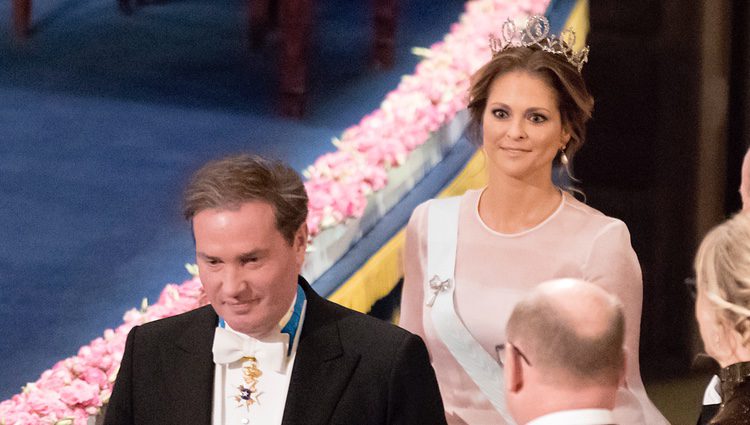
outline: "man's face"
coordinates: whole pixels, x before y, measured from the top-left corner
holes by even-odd
[[[201,281],[208,298],[216,312],[235,330],[251,336],[260,337],[272,330],[289,308],[296,292],[297,278],[304,259],[307,237],[307,227],[304,222],[290,244],[277,229],[273,207],[264,201],[245,202],[237,209],[209,209],[201,211],[193,217],[193,229],[196,246],[196,256]]]

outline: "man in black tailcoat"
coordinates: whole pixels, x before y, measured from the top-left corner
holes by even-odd
[[[392,325],[342,307],[321,298],[299,274],[305,256],[308,234],[306,222],[308,198],[299,176],[285,164],[241,154],[208,163],[195,174],[185,193],[185,216],[192,224],[201,281],[210,304],[190,312],[133,328],[128,337],[124,355],[105,418],[106,425],[135,424],[446,424],[436,379],[421,338]]]

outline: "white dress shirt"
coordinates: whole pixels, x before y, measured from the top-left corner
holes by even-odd
[[[306,301],[302,307],[300,319],[290,353],[286,358],[285,365],[278,371],[273,368],[263,364],[258,360],[257,366],[263,372],[257,382],[257,402],[249,406],[243,401],[238,403],[234,398],[239,395],[239,386],[245,384],[243,377],[243,367],[249,365],[249,361],[240,360],[227,364],[216,364],[214,382],[212,414],[212,425],[253,425],[258,424],[281,425],[288,392],[290,379],[296,355],[298,342],[302,329],[306,307]],[[284,317],[278,327],[279,332],[288,320],[296,301],[296,296],[289,311]],[[227,323],[224,328],[244,338],[252,340],[253,338],[233,330]]]
[[[605,409],[578,409],[576,410],[569,410],[556,412],[539,417],[527,423],[526,425],[598,425],[615,424],[615,419],[612,411]]]
[[[717,375],[713,375],[712,379],[710,381],[705,390],[702,405],[711,405],[720,404],[722,400],[721,395],[719,390],[721,381]]]

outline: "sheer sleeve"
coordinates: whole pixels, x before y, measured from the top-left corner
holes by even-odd
[[[426,251],[428,204],[424,203],[416,208],[411,217],[406,229],[406,240],[403,254],[404,278],[399,325],[405,329],[424,338],[423,318],[424,290],[423,284],[427,258]]]
[[[625,224],[618,219],[603,227],[596,237],[584,267],[585,279],[599,285],[620,299],[624,307],[626,325],[625,346],[627,350],[627,370],[626,375],[627,391],[622,391],[618,395],[618,419],[622,418],[622,423],[669,424],[650,401],[641,380],[639,362],[639,343],[643,293],[643,284],[641,270],[636,254],[631,245],[629,232]]]

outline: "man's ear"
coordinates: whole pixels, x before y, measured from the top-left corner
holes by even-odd
[[[521,363],[520,356],[515,355],[515,350],[510,344],[505,351],[504,368],[504,373],[506,389],[507,393],[518,393],[523,387],[524,381],[523,370],[523,366]]]
[[[297,258],[297,266],[302,268],[302,265],[305,261],[305,253],[307,250],[307,237],[308,239],[307,221],[303,221],[302,223],[294,234],[294,241],[292,241],[295,254]]]

